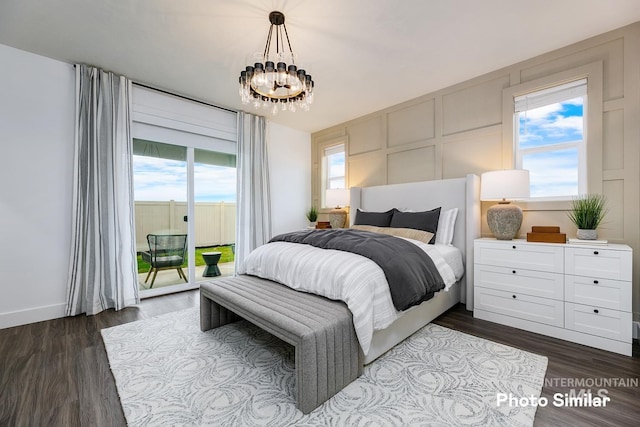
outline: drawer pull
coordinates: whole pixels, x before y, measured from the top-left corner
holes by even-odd
[[[512,273],[515,274],[516,274],[516,270],[513,270]]]
[[[513,299],[516,299],[517,298],[516,295],[512,295]]]
[[[600,253],[598,251],[594,251],[594,255],[598,255]]]
[[[599,312],[599,310],[597,309],[592,310],[594,311],[594,313],[598,314]]]
[[[593,282],[594,284],[598,284],[600,282],[598,280],[594,280]]]
[[[516,249],[516,246],[514,245],[511,247],[514,249]]]

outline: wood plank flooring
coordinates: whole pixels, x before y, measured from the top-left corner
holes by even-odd
[[[125,309],[119,312],[107,311],[95,316],[77,316],[0,330],[0,426],[125,426],[125,421],[100,334],[101,329],[199,305],[199,291],[188,291],[144,300],[139,307]],[[475,319],[460,305],[436,319],[435,323],[483,338],[547,356],[549,360],[547,378],[588,379],[598,380],[608,378],[640,379],[640,348],[634,345],[634,358],[627,357]],[[569,393],[569,387],[544,386],[542,396],[549,398],[548,407],[539,407],[536,414],[535,426],[636,426],[640,424],[640,389],[635,387],[607,387],[611,401],[605,408],[559,408],[552,405],[554,393]]]
[[[633,379],[640,383],[640,350],[636,340],[633,350],[633,358],[568,342],[473,318],[472,314],[459,305],[434,321],[440,325],[493,341],[545,356],[549,359],[546,376],[548,386],[543,387],[542,396],[548,398],[549,404],[545,407],[538,407],[534,426],[640,426],[640,387],[591,387],[592,395],[602,388],[606,388],[611,399],[606,408],[582,407],[554,407],[554,393],[571,393],[572,387],[577,394],[582,389],[589,389],[585,386],[563,387],[560,379],[565,379],[565,386],[569,380],[576,382],[582,379],[596,381],[614,378]]]

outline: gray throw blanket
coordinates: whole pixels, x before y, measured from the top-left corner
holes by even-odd
[[[345,229],[332,229],[328,230],[308,230],[282,234],[272,238],[271,242],[279,241],[312,245],[319,248],[339,250],[354,253],[370,259],[379,265],[387,278],[393,303],[396,309],[401,311],[432,298],[435,293],[445,287],[443,280],[431,258],[419,247],[407,241],[397,237],[359,230]]]

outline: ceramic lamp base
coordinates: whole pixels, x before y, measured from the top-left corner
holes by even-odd
[[[329,221],[332,229],[338,228],[342,228],[345,226],[347,213],[346,210],[336,208],[329,212],[328,217],[329,215]]]
[[[487,211],[487,222],[490,229],[494,235],[498,240],[511,240],[516,237],[519,230],[522,224],[523,214],[520,207],[507,203],[501,203],[491,206]]]

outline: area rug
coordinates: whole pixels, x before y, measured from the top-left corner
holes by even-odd
[[[433,324],[428,325],[365,368],[362,376],[307,416],[295,408],[294,348],[247,322],[242,321],[202,333],[199,328],[199,310],[195,308],[101,330],[127,423],[132,426],[270,425],[275,426],[429,425],[442,426],[532,426],[536,407],[497,405],[497,393],[510,394],[515,397],[539,397],[547,365],[547,358],[458,332]]]

